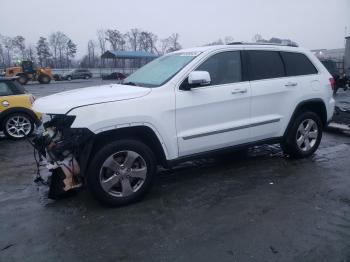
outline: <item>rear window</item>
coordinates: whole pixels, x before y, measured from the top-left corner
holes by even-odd
[[[250,80],[259,80],[264,79],[284,77],[285,76],[284,67],[281,57],[278,51],[269,51],[255,50],[253,51],[247,51],[249,62],[249,70]]]
[[[299,53],[285,52],[281,52],[281,54],[285,64],[287,76],[297,76],[304,75],[317,74],[317,70],[315,67],[307,57],[303,54]]]

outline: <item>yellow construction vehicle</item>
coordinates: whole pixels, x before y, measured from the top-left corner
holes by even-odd
[[[34,68],[33,62],[31,61],[22,61],[21,63],[20,61],[20,66],[10,67],[11,68],[6,68],[5,76],[8,77],[18,77],[17,81],[21,84],[24,85],[30,80],[34,81],[38,81],[41,84],[48,84],[53,78],[52,72],[51,68]]]

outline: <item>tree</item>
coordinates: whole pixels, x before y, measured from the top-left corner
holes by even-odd
[[[2,43],[0,43],[0,67],[5,67],[5,53]]]
[[[93,40],[89,40],[88,43],[88,52],[87,63],[87,67],[90,67],[91,68],[95,67],[95,44]]]
[[[35,62],[36,62],[35,47],[31,44],[26,48],[25,53],[25,59]]]
[[[115,50],[124,50],[125,48],[125,42],[123,34],[119,33],[121,32],[117,30],[113,30],[109,29],[106,32],[106,39],[110,44],[112,49]]]
[[[106,48],[106,31],[102,29],[101,29],[97,31],[98,45],[99,45],[101,56],[104,52],[105,54]]]
[[[126,33],[126,38],[128,42],[129,46],[131,50],[136,51],[138,50],[139,46],[140,30],[136,28],[132,29]]]
[[[154,52],[157,40],[157,36],[152,33],[153,32],[142,31],[139,35],[138,44],[140,48],[139,49],[146,52]]]
[[[174,33],[169,37],[168,38],[169,43],[169,47],[167,51],[168,52],[172,52],[178,50],[182,48],[178,41],[180,36],[178,33]]]
[[[12,40],[12,45],[20,54],[21,59],[25,59],[25,50],[26,48],[25,43],[25,39],[24,37],[19,35],[19,36],[14,37]]]
[[[77,47],[76,45],[71,39],[67,38],[68,41],[66,43],[66,54],[67,64],[68,68],[70,64],[70,59],[74,58],[77,51]]]
[[[257,33],[257,34],[254,35],[252,39],[253,42],[261,42],[263,39],[261,35]]]
[[[37,54],[40,66],[43,67],[48,65],[48,60],[50,59],[52,55],[50,51],[49,44],[47,41],[47,39],[43,37],[40,37],[38,41],[36,46]]]
[[[11,37],[4,36],[0,37],[2,38],[3,45],[5,49],[4,48],[5,56],[5,63],[7,67],[11,66],[12,62],[13,48],[14,50],[13,42]]]

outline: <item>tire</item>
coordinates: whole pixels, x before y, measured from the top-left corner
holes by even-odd
[[[69,75],[67,78],[68,81],[71,81],[72,79],[71,75],[70,77]]]
[[[156,163],[154,155],[150,148],[138,140],[126,139],[107,144],[102,147],[98,150],[93,158],[88,170],[87,179],[87,184],[89,189],[97,200],[105,204],[112,206],[117,206],[126,205],[137,201],[148,191],[152,184],[154,176],[156,172]]]
[[[34,121],[32,117],[26,114],[22,113],[13,113],[9,115],[4,119],[2,128],[6,137],[13,140],[17,140],[22,139],[26,136],[30,136],[33,133],[34,129]],[[26,135],[22,134],[21,131],[25,132]],[[17,127],[16,122],[20,124]]]
[[[90,79],[90,76],[87,75],[83,78],[87,80]]]
[[[17,81],[22,85],[26,85],[28,83],[29,79],[26,75],[19,75]]]
[[[293,158],[305,158],[311,156],[317,149],[320,143],[322,138],[322,134],[323,126],[321,121],[318,115],[312,112],[306,111],[307,112],[302,112],[293,120],[293,124],[288,131],[281,145],[284,152],[289,155]]]
[[[43,74],[41,75],[39,75],[38,80],[40,84],[49,84],[51,80],[51,77],[47,75]]]

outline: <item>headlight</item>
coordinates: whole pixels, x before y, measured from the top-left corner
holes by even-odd
[[[54,127],[58,129],[65,128],[69,128],[73,123],[76,117],[77,116],[67,115],[51,115],[51,114],[49,115],[51,119],[43,124],[45,129],[50,127]]]

